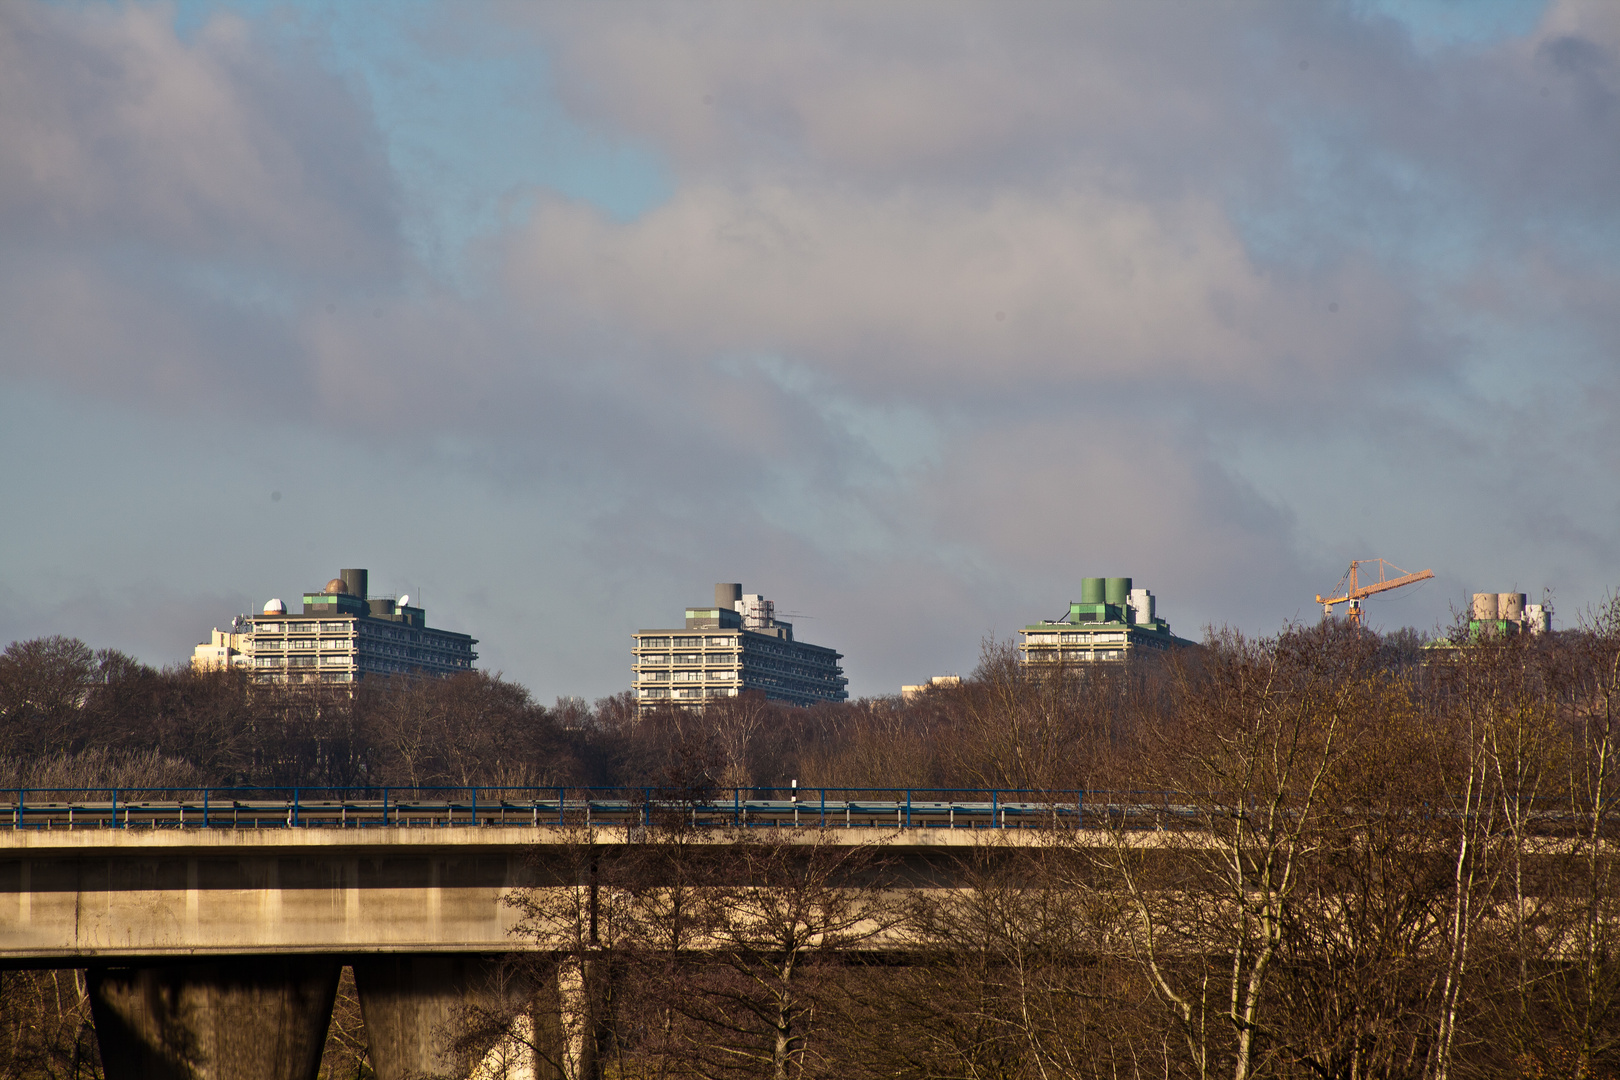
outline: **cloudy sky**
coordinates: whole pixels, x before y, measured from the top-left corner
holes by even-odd
[[[231,0],[174,3],[8,0],[0,20],[0,641],[59,632],[170,664],[234,614],[317,588],[343,566],[369,566],[373,590],[420,596],[432,623],[479,636],[482,663],[551,696],[609,694],[627,687],[631,630],[669,624],[725,579],[773,597],[804,639],[840,648],[856,695],[974,666],[982,640],[1063,611],[1085,575],[1132,575],[1184,636],[1221,623],[1260,633],[1306,619],[1352,558],[1384,557],[1437,579],[1368,603],[1374,625],[1434,629],[1475,590],[1550,592],[1563,626],[1620,582],[1620,4],[1597,2],[603,4]]]

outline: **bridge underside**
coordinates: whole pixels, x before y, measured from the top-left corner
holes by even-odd
[[[524,966],[525,978],[514,984],[502,959],[513,953],[519,912],[506,901],[518,890],[574,885],[566,853],[580,843],[578,830],[440,827],[412,829],[56,829],[0,834],[0,965],[85,968],[108,1080],[314,1080],[343,963],[352,965],[377,1080],[500,1075],[515,1080],[592,1077],[597,981],[584,965]],[[846,829],[802,841],[859,845],[883,841],[927,879],[929,861],[958,859],[974,838],[963,829]],[[505,1016],[522,1037],[490,1042],[471,1021]],[[636,829],[593,831],[592,844],[607,848],[637,843]]]
[[[343,960],[333,956],[243,957],[88,969],[87,983],[107,1080],[314,1080],[319,1068]],[[365,957],[354,964],[356,986],[364,1019],[370,1062],[378,1080],[421,1080],[425,1077],[461,1078],[478,1074],[538,1080],[592,1075],[585,1047],[567,1044],[566,1032],[584,1030],[576,1015],[584,1006],[579,994],[558,994],[555,971],[537,987],[532,971],[514,984],[494,957],[441,955],[397,955]],[[490,1019],[507,1020],[507,1035],[494,1030]],[[587,1069],[563,1067],[584,1059]]]

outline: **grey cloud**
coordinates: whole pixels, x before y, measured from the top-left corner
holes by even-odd
[[[1562,5],[1531,40],[1424,55],[1392,23],[1359,21],[1335,5],[1091,5],[513,8],[507,17],[538,32],[564,103],[614,137],[645,138],[668,154],[678,183],[670,200],[627,222],[542,190],[528,219],[469,248],[467,282],[450,285],[414,263],[399,238],[394,180],[363,100],[293,44],[267,45],[252,25],[217,18],[195,43],[180,42],[154,7],[0,10],[0,339],[5,373],[163,410],[287,419],[378,449],[403,473],[448,461],[511,500],[532,500],[571,517],[573,546],[535,554],[575,603],[684,604],[713,580],[740,576],[819,616],[872,689],[933,673],[931,654],[969,665],[980,633],[1036,618],[1083,573],[1130,572],[1174,602],[1180,632],[1223,618],[1269,628],[1336,575],[1340,546],[1400,533],[1414,501],[1463,506],[1568,470],[1582,448],[1611,463],[1620,444],[1598,421],[1615,399],[1612,253],[1590,236],[1615,224],[1614,35]],[[1562,334],[1521,398],[1489,363],[1495,321]],[[1531,498],[1575,574],[1590,574],[1611,509],[1558,514],[1554,495]],[[1307,488],[1356,483],[1417,476],[1353,531]],[[911,612],[931,630],[897,645],[872,610]],[[1469,426],[1486,414],[1498,429],[1538,432],[1508,453]],[[1599,469],[1580,482],[1613,493]]]
[[[160,5],[62,7],[18,2],[0,10],[0,218],[11,244],[35,242],[104,248],[121,243],[147,244],[174,255],[260,261],[339,279],[392,263],[391,182],[366,111],[345,86],[290,44],[272,47],[230,16],[212,18],[189,45],[176,38],[170,11]]]

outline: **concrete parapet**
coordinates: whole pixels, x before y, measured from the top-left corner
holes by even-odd
[[[234,960],[122,968],[92,968],[88,973],[89,994],[107,1080],[314,1080],[318,1069],[342,967],[336,958],[254,957]]]

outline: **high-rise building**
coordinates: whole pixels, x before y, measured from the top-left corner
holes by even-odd
[[[1132,578],[1082,578],[1080,602],[1071,602],[1066,617],[1029,625],[1019,631],[1022,639],[1018,646],[1020,662],[1039,672],[1044,665],[1122,662],[1141,650],[1163,650],[1195,644],[1171,634],[1168,622],[1157,617],[1155,596],[1147,589],[1132,589]]]
[[[847,681],[838,662],[843,656],[834,650],[794,640],[792,624],[776,619],[774,604],[759,593],[744,595],[740,583],[716,584],[714,607],[686,608],[683,628],[637,630],[633,636],[633,677],[636,699],[644,710],[667,704],[699,707],[706,701],[759,689],[768,698],[799,705],[847,699]]]
[[[199,647],[199,654],[208,653],[201,663],[194,656],[193,665],[217,664],[218,645],[241,654],[257,682],[295,682],[352,683],[370,675],[449,675],[470,669],[476,659],[475,639],[465,634],[426,627],[424,608],[411,605],[409,596],[369,597],[367,569],[344,569],[320,591],[303,595],[302,613],[293,615],[279,598],[269,601],[259,614],[239,620],[236,633],[221,636],[231,640]],[[237,663],[226,653],[225,663]]]

